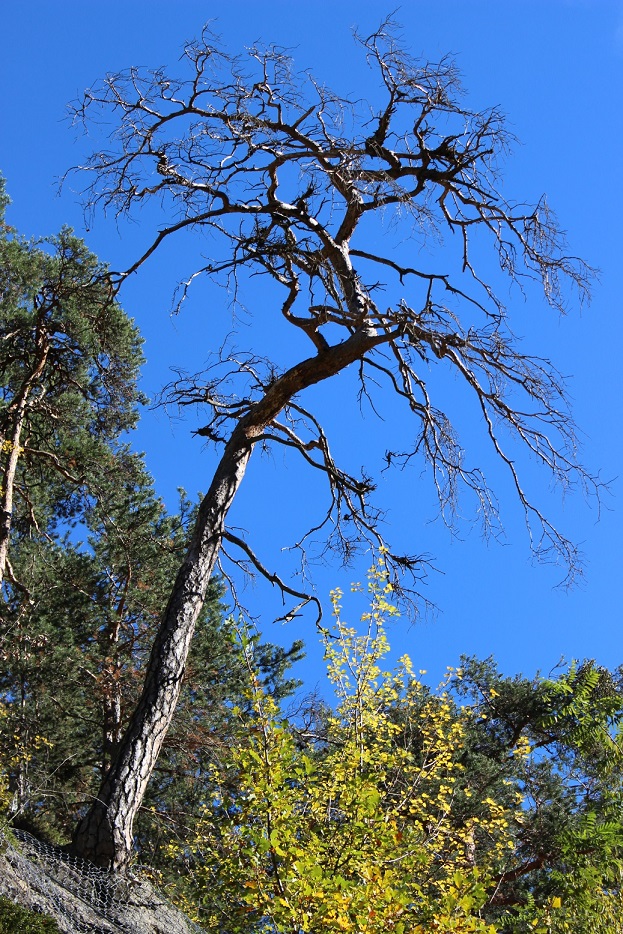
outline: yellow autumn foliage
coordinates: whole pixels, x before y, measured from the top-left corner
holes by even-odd
[[[185,859],[190,873],[185,908],[211,930],[245,931],[388,934],[423,934],[435,931],[462,934],[492,934],[495,929],[481,917],[480,910],[495,887],[495,874],[502,871],[513,843],[508,827],[514,815],[491,798],[483,801],[479,817],[455,820],[454,804],[461,787],[461,760],[470,710],[459,716],[443,690],[431,695],[418,680],[406,656],[392,673],[381,669],[389,648],[385,632],[387,621],[396,614],[382,556],[369,573],[370,609],[363,615],[364,635],[343,622],[340,591],[333,592],[334,628],[325,638],[326,667],[337,698],[336,710],[326,720],[325,735],[309,743],[281,719],[274,701],[262,691],[255,676],[248,691],[253,717],[240,725],[247,736],[213,772],[214,792],[196,825],[194,840],[181,852],[172,847],[171,858]],[[479,848],[486,847],[486,866],[479,865]],[[404,744],[405,730],[415,741]]]

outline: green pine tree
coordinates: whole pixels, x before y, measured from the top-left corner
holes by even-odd
[[[88,497],[96,495],[107,469],[111,445],[136,423],[141,395],[136,381],[142,360],[141,341],[137,329],[113,298],[106,269],[69,229],[63,229],[58,236],[35,242],[25,240],[3,221],[8,200],[2,178],[0,181],[0,585],[25,587],[14,574],[10,553],[13,527],[22,535],[51,536],[79,513]]]

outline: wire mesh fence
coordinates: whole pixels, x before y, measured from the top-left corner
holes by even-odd
[[[160,892],[138,872],[122,875],[112,874],[66,852],[61,848],[40,841],[25,831],[12,830],[10,838],[0,830],[0,839],[6,864],[14,881],[12,886],[0,879],[0,894],[17,895],[17,889],[26,890],[32,906],[54,917],[64,934],[202,934],[202,929],[184,915]]]

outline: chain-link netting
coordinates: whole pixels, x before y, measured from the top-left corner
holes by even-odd
[[[27,889],[31,904],[41,911],[52,914],[61,930],[67,934],[202,934],[201,928],[188,919],[149,882],[142,878],[138,872],[124,875],[111,874],[82,859],[70,855],[61,848],[44,843],[24,831],[15,830],[11,832],[14,841],[4,838],[0,829],[3,856],[13,879],[13,887],[0,879],[0,892],[15,896],[18,889]]]

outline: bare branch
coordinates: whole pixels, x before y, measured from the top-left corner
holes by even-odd
[[[282,599],[285,607],[285,594],[300,600],[299,604],[293,609],[289,611],[283,619],[290,619],[309,603],[313,603],[316,607],[317,615],[315,624],[319,624],[322,618],[322,605],[316,596],[296,590],[286,583],[275,573],[269,572],[245,541],[228,530],[224,530],[224,539],[233,544],[245,553],[259,573],[273,585],[277,585],[282,594]]]
[[[388,22],[368,38],[357,37],[384,87],[385,102],[366,119],[361,105],[312,82],[316,101],[304,98],[304,80],[295,74],[286,55],[278,49],[251,49],[246,59],[225,56],[207,34],[184,51],[190,75],[182,79],[136,69],[108,78],[75,108],[77,119],[112,109],[119,118],[112,149],[96,153],[86,168],[95,175],[89,201],[127,214],[157,196],[174,222],[166,223],[140,258],[120,278],[139,269],[167,238],[184,229],[209,228],[224,251],[187,278],[180,300],[198,275],[234,276],[236,293],[246,280],[242,273],[268,275],[284,292],[280,315],[311,339],[319,361],[330,349],[328,328],[343,328],[346,337],[365,327],[381,336],[361,358],[361,386],[374,410],[377,390],[365,375],[375,366],[420,421],[421,430],[411,453],[388,452],[387,463],[409,463],[417,454],[430,462],[443,513],[456,504],[460,484],[475,492],[486,528],[497,523],[497,508],[479,470],[462,467],[462,448],[445,415],[435,408],[417,362],[439,360],[455,368],[478,398],[493,449],[514,472],[514,460],[503,454],[491,425],[498,419],[564,484],[576,473],[581,482],[591,482],[569,453],[561,454],[551,433],[557,434],[565,450],[573,451],[560,379],[539,361],[522,354],[506,328],[504,303],[472,263],[469,246],[475,234],[489,236],[503,271],[520,286],[527,277],[540,279],[547,301],[560,310],[567,304],[560,285],[565,278],[585,295],[590,269],[563,252],[564,240],[544,199],[534,207],[510,204],[497,190],[498,163],[512,141],[497,110],[470,111],[463,105],[457,71],[449,58],[435,64],[414,61],[399,45]],[[420,230],[460,231],[463,246],[459,269],[438,273],[402,261],[393,254],[350,244],[361,221],[391,209],[410,211]],[[230,369],[207,384],[178,381],[170,395],[180,405],[209,405],[212,419],[199,433],[218,443],[228,437],[225,422],[236,423],[279,375],[275,363],[263,362],[263,376],[232,356]],[[353,259],[385,268],[395,281],[382,286],[367,283],[353,265]],[[327,457],[321,462],[342,498],[354,490]],[[276,423],[270,439],[293,445],[306,457],[305,444]],[[543,529],[542,511],[529,502],[515,477],[518,500]],[[546,538],[568,561],[572,558],[566,539],[548,528]],[[395,364],[389,368],[373,350],[386,343]],[[388,294],[389,306],[382,311],[372,294],[381,288]],[[320,448],[327,453],[326,438],[316,435]],[[293,168],[299,171],[300,185],[293,184]],[[233,393],[223,392],[226,381],[232,382]],[[519,394],[530,404],[522,412]],[[310,466],[322,465],[307,455]]]

